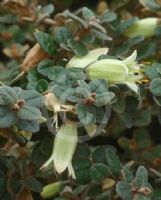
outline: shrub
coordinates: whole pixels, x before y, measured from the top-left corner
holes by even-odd
[[[45,1],[40,5],[35,1],[3,0],[0,9],[1,16],[0,21],[0,41],[2,58],[0,65],[1,72],[0,77],[0,142],[1,148],[0,171],[1,175],[0,182],[0,198],[5,200],[42,199],[54,199],[58,200],[71,199],[91,199],[101,200],[106,199],[139,200],[159,200],[161,196],[160,182],[161,178],[161,147],[160,143],[161,103],[161,93],[160,34],[161,30],[160,21],[161,2],[156,0],[122,1],[115,0],[107,2],[101,0],[96,7],[91,7],[90,0],[88,6],[72,10],[73,6],[77,5],[77,1]]]

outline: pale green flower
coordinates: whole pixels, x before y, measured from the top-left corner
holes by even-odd
[[[99,56],[104,54],[108,52],[106,48],[100,48],[95,50],[90,51],[87,55],[83,57],[79,57],[75,56],[70,60],[67,66],[70,67],[80,68],[84,68],[86,72],[87,76],[89,80],[100,79],[104,79],[108,81],[108,83],[112,84],[119,83],[123,83],[125,84],[131,89],[135,92],[138,93],[138,87],[136,83],[136,82],[144,77],[142,71],[141,73],[140,67],[137,63],[136,61],[137,55],[137,51],[135,50],[130,56],[123,60],[113,59],[108,58],[106,59],[98,60]]]
[[[45,169],[46,168],[52,163],[53,163],[54,167],[58,174],[64,173],[63,172],[67,169],[68,169],[69,175],[73,177],[74,179],[76,178],[75,175],[74,170],[72,166],[72,158],[75,151],[76,146],[78,141],[78,137],[77,128],[75,124],[73,123],[66,123],[61,126],[56,135],[54,143],[53,150],[52,154],[45,164],[41,167],[41,169]]]
[[[126,80],[128,72],[128,68],[126,66],[122,61],[114,59],[104,59],[95,62],[89,65],[86,69],[86,71],[88,79],[92,80],[97,79],[104,79],[112,83],[113,82],[121,82],[125,80]]]
[[[144,77],[140,69],[140,66],[137,64],[136,59],[137,55],[137,51],[135,50],[129,57],[124,60],[112,59],[105,59],[99,60],[87,66],[86,71],[88,79],[92,80],[97,79],[103,79],[107,80],[110,84],[119,83],[123,83],[125,84],[136,93],[138,92],[138,87],[136,83],[136,82]]]
[[[73,58],[68,62],[67,67],[72,67],[85,69],[85,71],[89,80],[100,79],[104,79],[108,81],[108,83],[112,84],[119,83],[123,83],[125,84],[131,89],[135,92],[138,93],[138,87],[136,83],[136,82],[144,77],[142,71],[141,73],[140,67],[136,61],[137,56],[137,52],[136,50],[127,58],[123,60],[113,59],[108,58],[106,59],[98,60],[99,56],[102,55],[107,54],[108,50],[107,48],[101,48],[90,51],[86,56],[83,57],[73,56]]]

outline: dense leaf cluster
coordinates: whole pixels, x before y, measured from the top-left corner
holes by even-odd
[[[75,0],[49,1],[42,2],[26,0],[3,0],[0,7],[0,90],[0,198],[6,200],[41,199],[66,200],[103,200],[107,199],[120,200],[161,200],[161,142],[160,135],[161,113],[161,62],[160,55],[161,49],[160,45],[161,23],[161,0],[107,1],[98,1],[96,5],[92,7],[90,1],[86,2],[88,8],[83,6],[83,2]],[[67,138],[68,133],[62,132],[65,136],[61,138],[60,127],[68,123],[78,127],[75,130],[75,140],[71,137]],[[55,166],[55,157],[60,162],[70,161],[67,165],[69,173],[65,171],[58,176],[58,171]],[[97,69],[96,79],[90,77],[89,70],[93,63]],[[55,138],[57,139],[58,155],[54,151]],[[108,68],[107,73],[102,73],[101,68]],[[72,153],[68,158],[64,156],[66,152]],[[92,50],[98,50],[97,54],[92,54]],[[63,151],[63,161],[59,160]],[[81,7],[77,7],[78,3],[82,3]],[[71,146],[72,150],[65,149]]]

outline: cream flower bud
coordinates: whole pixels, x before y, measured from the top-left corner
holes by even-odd
[[[42,191],[41,194],[40,194],[43,199],[49,199],[58,194],[61,189],[62,184],[60,183],[62,182],[57,182],[49,184],[45,186],[44,186]]]
[[[148,18],[142,19],[135,22],[132,26],[128,28],[124,34],[125,36],[130,37],[134,37],[139,35],[143,35],[146,38],[151,37],[155,35],[155,29],[157,28],[159,21],[159,19],[154,17],[150,17]]]

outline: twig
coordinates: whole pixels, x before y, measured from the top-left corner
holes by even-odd
[[[125,166],[126,167],[131,168],[134,164],[135,162],[134,161],[130,161],[126,163]]]
[[[4,83],[0,81],[0,85],[5,86],[5,84]]]
[[[116,11],[120,9],[126,5],[126,4],[130,2],[130,0],[124,0],[124,1],[117,5],[113,10],[114,11]]]
[[[9,82],[7,85],[11,85],[16,82],[24,76],[26,72],[24,71],[22,72]]]
[[[150,171],[153,172],[153,173],[161,178],[161,173],[153,168],[150,168]]]

